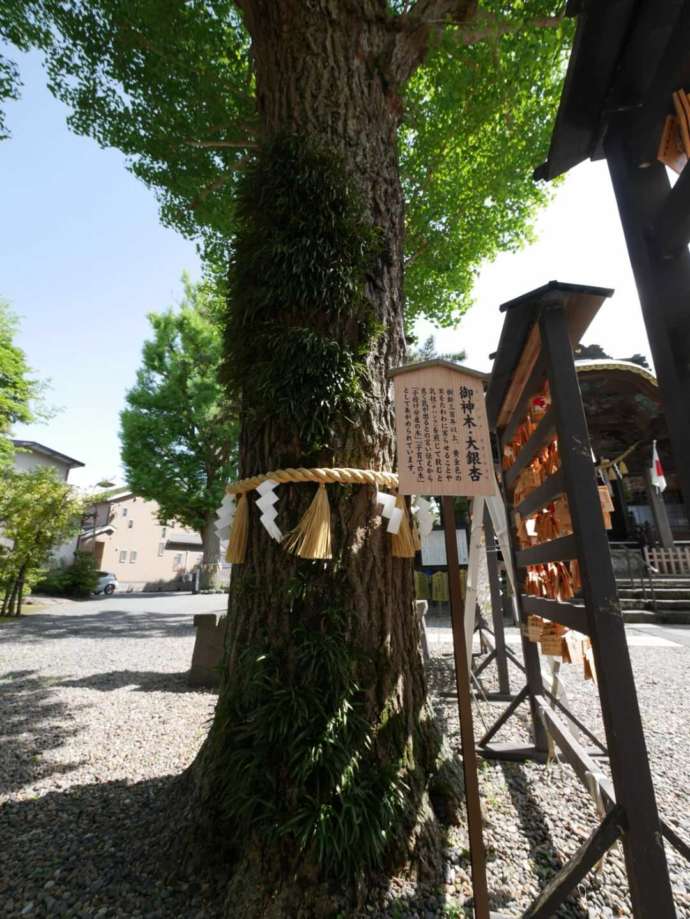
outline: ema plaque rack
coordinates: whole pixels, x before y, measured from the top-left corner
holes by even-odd
[[[562,867],[523,916],[549,918],[615,841],[622,840],[634,916],[667,919],[676,917],[662,837],[674,832],[661,823],[657,810],[633,676],[611,562],[602,509],[572,351],[611,290],[552,282],[500,307],[506,316],[487,396],[488,421],[497,435],[500,457],[507,456],[502,476],[517,583],[539,588],[529,593],[520,588],[516,599],[520,618],[526,683],[478,744],[486,757],[501,759],[545,758],[552,741],[583,782],[605,806],[605,816],[573,858]],[[554,708],[544,687],[537,644],[528,638],[528,620],[546,623],[550,641],[560,642],[566,629],[583,637],[600,696],[612,782],[603,776],[592,756],[571,732],[568,720],[583,728],[562,705]],[[533,733],[533,745],[491,744],[491,740],[524,700],[530,705]],[[557,503],[567,501],[567,519],[561,530],[542,528],[537,540],[524,529],[525,521],[553,511]],[[520,429],[536,400],[543,398],[541,418]],[[541,482],[532,473],[538,456],[544,457]]]

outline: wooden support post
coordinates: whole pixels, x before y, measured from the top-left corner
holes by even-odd
[[[506,501],[513,569],[515,573],[517,593],[515,599],[516,609],[518,616],[518,624],[520,629],[525,673],[528,689],[534,749],[538,759],[548,752],[548,740],[534,700],[536,696],[541,695],[544,690],[538,646],[533,642],[529,641],[526,635],[526,618],[522,605],[521,595],[519,586],[521,577],[521,572],[517,565],[515,549],[516,542],[514,517],[509,509],[511,504]],[[504,491],[506,497],[505,480],[503,477]]]
[[[505,650],[505,638],[502,603],[498,573],[497,554],[494,531],[488,506],[484,507],[484,531],[489,584],[490,589],[493,632],[495,644],[495,656],[498,675],[499,691],[502,695],[510,696],[510,686],[507,661]]]
[[[587,617],[594,656],[616,800],[624,810],[627,826],[623,842],[634,916],[667,919],[676,915],[673,901],[635,686],[611,562],[607,537],[602,524],[601,510],[591,457],[591,449],[563,305],[545,307],[539,320],[556,420],[560,456],[568,494],[572,497],[570,509],[578,551]]]
[[[641,167],[634,161],[629,150],[628,140],[634,140],[635,112],[620,113],[612,118],[605,138],[605,152],[639,296],[667,420],[673,456],[686,507],[690,509],[690,364],[690,312],[687,307],[690,294],[690,251],[682,246],[673,257],[665,257],[653,230],[671,193],[671,186],[664,166],[657,162]],[[667,226],[665,240],[674,235]]]
[[[522,915],[522,919],[551,919],[574,888],[620,837],[624,830],[625,820],[622,808],[615,806],[606,816],[572,858],[548,883],[537,898]]]
[[[457,696],[458,700],[466,807],[467,811],[475,916],[479,919],[489,919],[488,892],[486,876],[486,853],[483,838],[481,808],[478,783],[477,760],[474,740],[468,659],[463,617],[464,609],[462,598],[453,498],[449,495],[441,498],[446,550]]]
[[[663,497],[652,482],[651,470],[646,468],[644,474],[645,483],[647,495],[652,512],[659,540],[663,548],[670,549],[674,548],[674,541],[666,507]]]

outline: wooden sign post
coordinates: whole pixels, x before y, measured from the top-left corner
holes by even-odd
[[[457,695],[458,702],[475,914],[478,919],[489,919],[488,892],[486,877],[486,852],[484,847],[472,713],[467,646],[463,621],[463,608],[456,536],[453,496],[474,496],[494,494],[493,465],[483,387],[485,375],[444,360],[433,360],[400,368],[390,373],[395,380],[396,427],[399,464],[399,494],[441,495],[446,548]]]

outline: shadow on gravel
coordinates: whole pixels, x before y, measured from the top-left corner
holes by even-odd
[[[163,672],[125,670],[97,673],[79,678],[63,680],[58,684],[62,687],[87,688],[106,692],[121,689],[127,687],[138,692],[206,693],[217,695],[217,690],[188,686],[188,679],[189,671],[167,673]]]
[[[531,793],[524,768],[514,763],[501,763],[501,767],[522,831],[530,846],[529,857],[542,887],[563,865],[564,861],[554,844],[545,814],[536,798]],[[570,896],[555,915],[564,919],[586,919],[590,915],[588,910],[583,908],[575,897]]]
[[[27,914],[27,906],[32,917],[80,916],[144,916],[148,919],[213,919],[222,915],[222,889],[212,875],[170,876],[170,868],[163,851],[163,841],[170,835],[170,795],[175,789],[175,777],[169,776],[132,784],[117,782],[72,787],[67,791],[50,793],[38,799],[4,804],[0,826],[0,915],[7,919]]]
[[[37,675],[37,671],[25,670],[3,674],[0,682],[0,792],[7,794],[15,792],[32,783],[50,776],[69,773],[80,764],[57,764],[45,759],[44,754],[62,745],[78,732],[73,716],[74,707],[70,710],[66,704],[55,699],[51,692],[52,681]]]
[[[38,613],[26,618],[21,618],[12,630],[11,636],[12,642],[26,642],[78,637],[82,638],[115,639],[127,638],[140,639],[160,637],[171,638],[194,635],[193,619],[194,613],[183,614],[171,612],[141,611],[133,613],[104,606],[100,612],[60,614],[50,614]]]

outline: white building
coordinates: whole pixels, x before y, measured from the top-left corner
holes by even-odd
[[[60,480],[67,482],[71,469],[83,467],[84,463],[34,441],[12,439],[15,450],[14,467],[17,472],[30,472],[38,468],[51,468],[56,471]]]

